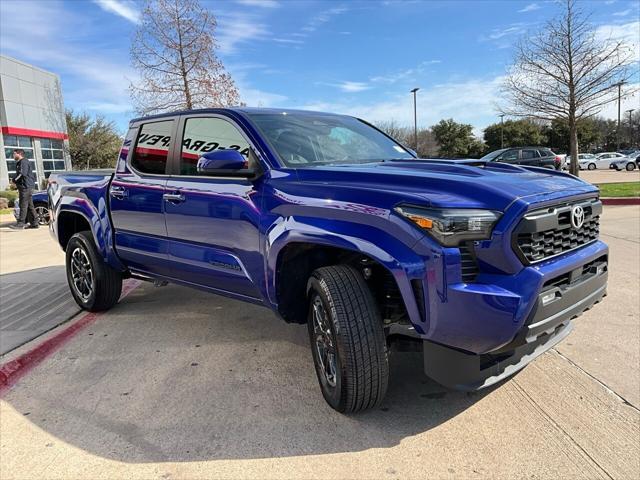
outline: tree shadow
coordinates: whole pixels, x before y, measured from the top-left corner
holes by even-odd
[[[306,326],[285,324],[266,309],[176,286],[155,289],[147,285],[139,288],[26,377],[7,394],[5,400],[37,426],[65,442],[99,456],[125,462],[175,462],[220,459],[268,458],[358,451],[396,446],[405,438],[428,431],[464,411],[486,394],[449,391],[424,376],[421,354],[403,353],[391,355],[390,382],[385,400],[379,408],[353,415],[342,415],[329,408],[321,396],[312,363]]]

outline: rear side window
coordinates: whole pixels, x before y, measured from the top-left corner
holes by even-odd
[[[249,154],[249,145],[238,129],[228,121],[215,117],[195,117],[186,119],[182,144],[180,175],[197,175],[197,163],[200,156],[205,153],[217,150],[231,149],[239,151],[247,159]]]
[[[552,151],[550,150],[545,149],[541,149],[537,151],[539,152],[539,154],[541,157],[552,156],[554,155]]]
[[[521,158],[525,160],[528,159],[538,158],[538,154],[536,150],[532,150],[528,149],[529,150],[522,150],[522,154]]]
[[[141,125],[140,130],[131,162],[132,167],[141,173],[156,174],[164,174],[166,170],[173,120],[149,123]]]

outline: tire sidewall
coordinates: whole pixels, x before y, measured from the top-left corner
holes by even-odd
[[[68,242],[66,250],[66,272],[68,284],[72,294],[77,304],[83,309],[90,310],[95,306],[97,295],[97,285],[98,277],[101,273],[100,270],[101,266],[100,262],[96,260],[97,256],[92,243],[82,234],[75,234]],[[89,260],[93,272],[92,279],[92,292],[88,299],[83,299],[78,293],[72,279],[71,270],[71,259],[72,253],[78,248],[82,249]]]
[[[591,162],[588,166],[588,170],[594,170],[596,169],[596,165],[592,163]]]
[[[345,395],[343,394],[344,380],[346,377],[346,372],[344,371],[342,358],[345,358],[341,341],[338,335],[339,328],[335,314],[335,309],[332,308],[328,292],[322,281],[315,277],[311,277],[309,281],[309,306],[307,324],[315,370],[321,389],[323,396],[332,408],[339,410],[344,402]],[[334,387],[328,384],[320,366],[320,362],[316,348],[313,321],[313,304],[316,297],[319,297],[328,316],[329,324],[336,352],[336,386]]]
[[[631,163],[628,163],[626,166],[626,170],[629,171],[633,171],[635,168],[635,164]]]

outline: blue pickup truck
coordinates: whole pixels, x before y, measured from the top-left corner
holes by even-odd
[[[570,334],[573,319],[602,299],[607,285],[608,246],[599,240],[599,218],[603,210],[596,187],[568,174],[547,169],[473,160],[425,160],[363,120],[347,116],[288,110],[237,108],[177,112],[132,120],[114,171],[53,173],[50,180],[51,233],[66,253],[68,284],[79,306],[90,311],[110,309],[119,299],[123,279],[133,277],[161,284],[172,282],[265,306],[286,322],[307,324],[314,364],[322,394],[330,406],[341,412],[353,412],[379,405],[387,390],[390,352],[419,349],[423,352],[425,373],[448,388],[481,390],[510,376]]]

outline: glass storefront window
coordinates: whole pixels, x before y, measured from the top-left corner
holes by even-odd
[[[63,143],[61,140],[51,139],[40,139],[41,154],[43,159],[43,170],[46,179],[54,171],[65,170],[66,166],[64,160]]]
[[[36,166],[32,138],[24,136],[8,135],[3,135],[4,147],[4,156],[6,161],[9,178],[13,179],[16,175],[16,163],[13,159],[13,150],[16,148],[20,148],[24,150],[25,157],[31,161],[34,172],[36,171]]]

